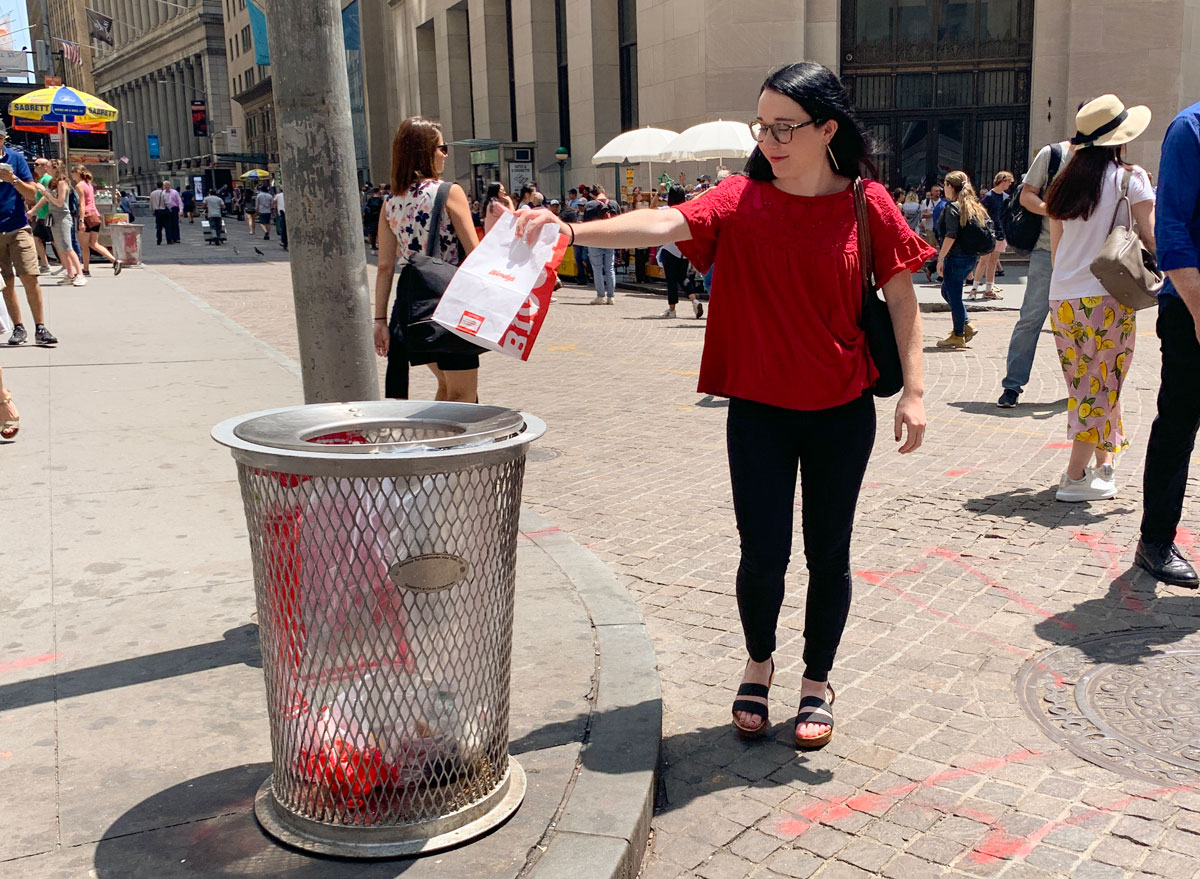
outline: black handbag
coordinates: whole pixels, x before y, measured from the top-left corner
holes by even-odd
[[[434,321],[432,316],[458,267],[440,259],[440,220],[452,183],[443,181],[438,188],[428,223],[429,235],[423,252],[412,254],[400,274],[389,329],[393,341],[404,345],[409,356],[434,355],[466,355],[483,353],[487,350],[460,337]]]
[[[856,178],[853,185],[863,296],[863,304],[860,325],[866,338],[868,352],[879,374],[871,390],[876,397],[891,397],[903,388],[903,376],[898,346],[887,303],[878,295],[867,205],[862,179]]]

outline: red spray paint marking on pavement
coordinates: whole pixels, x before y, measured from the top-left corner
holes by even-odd
[[[931,775],[920,781],[903,784],[877,794],[873,793],[858,794],[826,801],[818,801],[797,813],[781,817],[777,825],[778,831],[788,838],[798,837],[819,823],[828,823],[843,819],[857,812],[871,813],[892,804],[915,791],[967,776],[979,775],[1012,763],[1024,761],[1040,756],[1039,752],[1022,749],[1002,757],[990,759],[964,768],[944,770]]]
[[[1125,607],[1133,612],[1144,612],[1146,608],[1143,601],[1134,595],[1126,578],[1119,573],[1121,568],[1121,557],[1124,550],[1108,541],[1100,534],[1079,530],[1073,533],[1073,539],[1087,545],[1093,553],[1106,562],[1107,568],[1106,574],[1113,578],[1113,582],[1121,593]]]
[[[556,526],[550,526],[550,527],[536,531],[526,532],[522,534],[531,539],[562,533],[560,528]]]
[[[1025,857],[1047,836],[1058,829],[1085,823],[1093,819],[1118,813],[1130,804],[1140,799],[1153,799],[1172,793],[1195,790],[1194,786],[1178,786],[1157,789],[1140,796],[1128,796],[1102,807],[1094,808],[1064,819],[1050,821],[1030,833],[1012,837],[1001,827],[993,827],[983,842],[969,853],[968,858],[976,863],[983,864],[1005,859],[1019,860]],[[986,823],[997,824],[992,821]]]
[[[1192,556],[1192,561],[1200,565],[1200,554],[1197,550],[1195,535],[1188,529],[1178,525],[1175,544]]]
[[[960,554],[944,548],[939,547],[926,551],[926,556],[935,556],[949,561],[996,590],[1003,593],[1016,603],[1027,610],[1066,629],[1073,630],[1079,628],[1076,624],[1059,619],[1050,611],[1034,604],[1011,589],[997,582],[985,573],[965,560]]]
[[[1030,659],[1032,654],[980,631],[965,623],[946,612],[935,609],[888,582],[891,577],[920,573],[924,567],[918,565],[915,569],[897,572],[855,571],[854,573],[869,583],[885,588],[921,609],[961,629],[970,633],[995,646],[1007,651],[1024,660]],[[1060,688],[1066,685],[1066,680],[1058,673],[1037,662],[1037,667],[1053,678],[1056,686]]]
[[[1065,442],[1047,442],[1044,448],[1049,449],[1069,449],[1073,447],[1073,443]]]
[[[0,674],[6,673],[57,660],[61,656],[58,654],[46,654],[44,655],[28,657],[4,662],[0,662]]]
[[[945,475],[948,477],[956,477],[968,474],[976,471],[980,468],[973,467],[969,468],[950,470],[946,471]]]

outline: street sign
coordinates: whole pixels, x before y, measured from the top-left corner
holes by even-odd
[[[61,87],[63,84],[62,78],[55,76],[44,76],[44,87],[50,88],[51,87]]]
[[[27,52],[20,50],[0,50],[0,75],[5,77],[16,76],[24,77],[29,71],[29,64]]]
[[[510,181],[509,192],[514,193],[519,193],[522,186],[527,183],[533,180],[533,162],[515,162],[509,162],[509,169]]]
[[[161,156],[159,138],[158,134],[147,134],[148,150],[148,158],[152,160],[159,160]]]

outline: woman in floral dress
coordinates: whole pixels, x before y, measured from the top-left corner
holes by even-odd
[[[1144,107],[1125,108],[1115,96],[1109,94],[1085,104],[1077,115],[1077,134],[1072,140],[1074,156],[1052,184],[1045,201],[1051,221],[1051,252],[1054,265],[1050,291],[1052,329],[1067,385],[1068,435],[1073,447],[1055,497],[1068,503],[1116,497],[1115,454],[1130,445],[1121,420],[1120,393],[1133,357],[1136,335],[1136,313],[1110,296],[1089,268],[1105,243],[1115,218],[1122,224],[1135,223],[1145,244],[1154,250],[1154,191],[1144,170],[1123,160],[1124,145],[1142,133],[1150,122],[1150,111]]]
[[[375,294],[374,338],[377,355],[388,358],[385,386],[385,397],[407,399],[409,395],[408,365],[428,365],[437,379],[436,399],[461,402],[478,402],[478,354],[443,354],[417,357],[393,340],[389,328],[389,304],[395,272],[407,265],[411,256],[424,250],[431,234],[437,234],[441,260],[456,266],[477,246],[478,240],[466,193],[458,183],[451,183],[437,230],[429,226],[448,151],[439,123],[420,117],[411,117],[401,122],[392,144],[392,195],[378,219],[379,258]]]

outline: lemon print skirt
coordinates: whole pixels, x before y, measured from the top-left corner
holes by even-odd
[[[1123,451],[1128,445],[1121,421],[1120,392],[1132,360],[1136,336],[1136,313],[1107,295],[1062,300],[1051,312],[1051,325],[1067,386],[1068,400],[1068,438],[1073,441],[1084,441],[1111,452]]]

